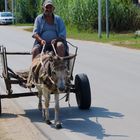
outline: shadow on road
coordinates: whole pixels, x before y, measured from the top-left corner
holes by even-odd
[[[105,130],[99,122],[99,119],[102,118],[120,118],[124,116],[123,114],[115,112],[112,112],[105,108],[97,107],[93,107],[89,110],[79,110],[79,109],[74,107],[69,110],[65,108],[62,109],[62,114],[66,114],[62,116],[63,124],[64,122],[64,127],[67,129],[69,129],[74,132],[83,133],[83,134],[96,137],[98,139],[103,139],[105,137],[110,137],[108,136],[117,137],[128,137],[124,135],[113,135],[107,134],[106,135]]]
[[[5,119],[11,118],[15,118],[19,116],[18,115],[10,113],[2,113],[0,116],[0,118]]]
[[[81,133],[87,135],[96,137],[98,139],[102,139],[105,137],[129,137],[125,135],[115,135],[107,134],[106,135],[105,130],[99,122],[99,119],[102,118],[110,118],[108,119],[117,118],[122,118],[124,115],[120,113],[116,112],[112,112],[105,108],[97,107],[91,107],[91,109],[89,110],[80,110],[76,107],[72,107],[68,108],[69,107],[63,107],[65,108],[61,108],[61,117],[60,115],[63,125],[63,129],[67,129],[73,132]],[[35,109],[36,110],[25,110],[26,114],[26,118],[27,117],[33,122],[43,122],[43,119],[39,110]],[[50,119],[54,120],[54,110],[52,107],[50,110]]]

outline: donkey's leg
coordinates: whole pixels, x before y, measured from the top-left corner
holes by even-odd
[[[50,125],[51,124],[52,124],[49,118],[49,106],[50,98],[50,94],[49,93],[45,93],[44,97],[45,99],[45,119],[46,123]]]
[[[38,92],[38,97],[39,99],[38,108],[41,112],[42,110],[42,93]]]
[[[38,99],[39,97],[38,108],[41,112],[42,110],[42,90],[40,86],[38,85],[36,85],[36,87],[38,91]]]
[[[55,127],[58,129],[62,128],[61,121],[60,123],[59,116],[59,94],[57,92],[55,95],[54,93],[55,99]]]

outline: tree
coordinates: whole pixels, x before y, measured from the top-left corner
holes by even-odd
[[[138,4],[138,0],[131,0],[136,4]]]
[[[5,10],[4,1],[5,0],[0,0],[0,11],[4,11]]]
[[[22,22],[32,23],[37,15],[40,13],[41,9],[41,0],[16,0],[16,12],[17,22],[24,23]]]

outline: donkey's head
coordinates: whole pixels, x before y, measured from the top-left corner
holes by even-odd
[[[51,78],[55,84],[57,88],[58,91],[61,92],[65,91],[67,82],[68,81],[69,73],[67,60],[64,59],[59,57],[53,57],[52,61],[50,63],[50,74]]]

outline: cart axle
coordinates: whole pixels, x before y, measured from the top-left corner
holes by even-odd
[[[6,98],[15,98],[27,96],[33,96],[38,95],[38,92],[28,92],[24,93],[17,93],[9,95],[0,95],[0,97],[1,99]]]

